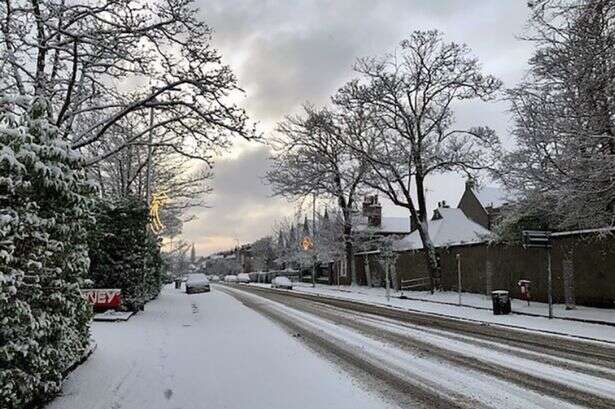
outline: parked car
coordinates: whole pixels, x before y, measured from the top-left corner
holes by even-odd
[[[251,282],[250,277],[248,273],[241,273],[237,275],[237,281],[240,283],[249,283]]]
[[[186,288],[186,293],[190,294],[202,292],[210,292],[210,284],[208,279],[206,275],[201,273],[188,274],[185,286]]]
[[[209,277],[210,282],[216,282],[220,281],[220,279],[218,275],[213,275]]]
[[[239,280],[238,279],[236,275],[228,275],[224,277],[224,282],[229,283],[235,283]]]
[[[279,276],[275,278],[272,281],[271,287],[274,288],[278,288],[283,289],[292,290],[292,283],[288,277],[284,276]]]

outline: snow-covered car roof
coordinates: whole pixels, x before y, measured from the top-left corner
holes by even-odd
[[[187,275],[187,283],[208,283],[209,281],[206,275],[201,273],[193,273]]]
[[[285,283],[283,284],[291,283],[290,279],[288,277],[284,276],[279,276],[273,279],[277,283]]]

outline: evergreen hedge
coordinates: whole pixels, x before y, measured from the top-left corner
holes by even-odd
[[[59,391],[64,372],[82,357],[88,346],[91,309],[81,295],[80,288],[89,266],[86,242],[86,223],[90,216],[91,199],[95,188],[86,180],[80,156],[58,134],[57,128],[47,120],[47,105],[42,99],[33,99],[28,112],[21,117],[15,117],[8,108],[28,101],[0,99],[0,407],[10,409],[24,408],[44,400]]]
[[[121,288],[123,304],[127,309],[134,310],[142,309],[145,303],[158,295],[162,284],[162,260],[160,252],[160,244],[157,238],[148,227],[150,219],[148,209],[144,201],[129,197],[111,200],[107,199],[102,199],[97,202],[95,214],[96,222],[91,228],[88,237],[90,264],[90,277],[95,288]]]

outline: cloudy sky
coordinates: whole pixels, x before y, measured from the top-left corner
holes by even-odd
[[[246,92],[244,106],[265,135],[270,134],[276,122],[306,101],[322,105],[347,80],[352,77],[352,64],[357,57],[382,54],[390,51],[413,30],[434,28],[444,32],[447,40],[467,43],[479,58],[485,71],[500,77],[508,87],[515,85],[524,75],[532,48],[515,37],[523,32],[528,12],[526,2],[520,0],[196,0],[203,18],[215,31],[214,44],[221,51],[224,61],[232,66]],[[217,162],[213,184],[214,192],[208,199],[209,208],[197,210],[197,219],[184,227],[184,239],[195,243],[198,255],[204,255],[269,234],[276,219],[293,214],[295,206],[285,200],[271,197],[271,192],[261,179],[268,166],[268,152],[263,145],[240,143],[228,154]],[[508,137],[510,125],[505,102],[473,103],[458,107],[455,113],[459,126],[486,125],[493,127],[508,147],[512,143]],[[463,190],[463,181],[459,176],[448,174],[431,178],[428,185],[428,198],[432,205],[441,200],[456,204]],[[386,205],[383,212],[390,215],[406,215],[405,210]]]

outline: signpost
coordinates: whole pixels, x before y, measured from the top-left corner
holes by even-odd
[[[552,235],[551,231],[527,230],[522,231],[522,240],[524,248],[536,247],[546,249],[547,253],[548,291],[548,315],[549,319],[553,319],[553,298],[552,279],[551,250],[552,244],[551,235]]]

